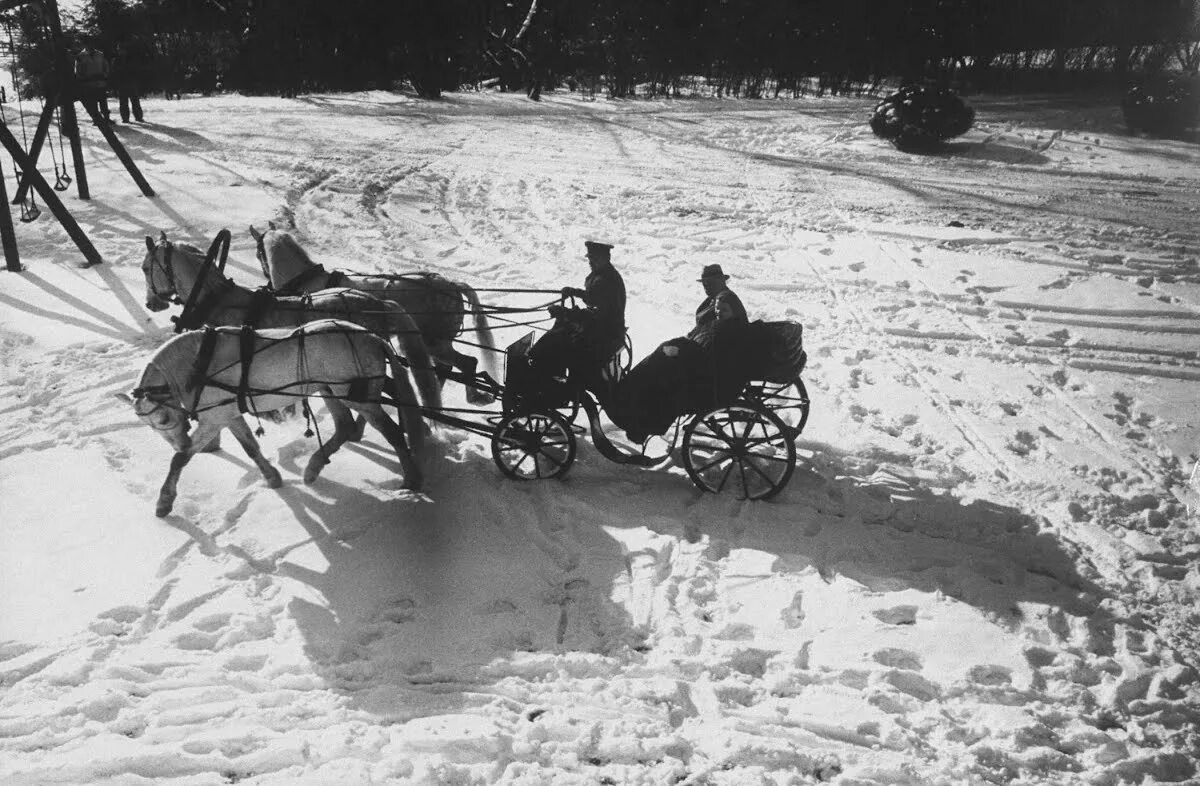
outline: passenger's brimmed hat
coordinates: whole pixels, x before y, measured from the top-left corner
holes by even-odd
[[[720,264],[711,264],[704,267],[699,281],[703,281],[707,279],[719,278],[723,280],[728,280],[731,276],[724,274]]]

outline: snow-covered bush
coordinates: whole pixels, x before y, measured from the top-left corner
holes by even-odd
[[[870,126],[876,135],[889,140],[899,148],[934,147],[944,140],[964,133],[971,128],[974,120],[974,110],[967,106],[959,96],[949,89],[922,85],[906,85],[877,104],[870,121]]]
[[[1170,135],[1179,133],[1200,124],[1200,86],[1195,78],[1177,77],[1161,77],[1130,89],[1122,100],[1122,108],[1126,124],[1131,132],[1143,131],[1156,135]]]

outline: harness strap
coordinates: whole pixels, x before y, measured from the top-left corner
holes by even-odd
[[[255,327],[266,311],[277,302],[275,298],[275,293],[267,287],[260,287],[253,292],[250,302],[243,317],[243,326]]]
[[[218,334],[212,327],[206,327],[203,332],[201,343],[189,377],[188,384],[196,386],[192,406],[188,416],[194,419],[198,416],[201,395],[208,381],[208,372],[212,359]]]
[[[241,327],[240,336],[240,354],[241,372],[236,394],[239,412],[244,414],[250,411],[248,399],[249,391],[249,377],[252,361],[255,354],[255,331],[250,325],[246,324]]]
[[[331,288],[343,285],[339,283],[334,283],[335,277],[345,275],[338,272],[328,274],[324,267],[318,264],[303,271],[280,286],[277,291],[281,293],[298,290],[307,284],[321,276],[330,275],[323,288]]]
[[[225,267],[230,247],[231,239],[231,232],[227,229],[223,229],[219,231],[210,245],[210,248],[206,256],[206,261],[217,260],[217,270],[223,274]]]
[[[201,321],[197,317],[196,310],[203,284],[219,253],[221,258],[218,264],[218,271],[223,272],[228,252],[231,235],[228,229],[222,229],[215,237],[206,256],[179,317],[175,319],[175,334],[196,326]],[[170,261],[175,247],[168,242],[164,253],[165,265],[173,278],[173,268]]]

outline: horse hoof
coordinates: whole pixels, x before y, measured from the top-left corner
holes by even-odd
[[[280,488],[283,484],[282,477],[278,474],[266,477],[266,483],[268,488],[275,489]]]
[[[173,508],[173,503],[164,503],[160,502],[156,507],[155,513],[157,518],[163,518],[170,514]]]
[[[307,469],[303,476],[303,482],[307,485],[311,485],[319,477],[320,471],[316,469]]]

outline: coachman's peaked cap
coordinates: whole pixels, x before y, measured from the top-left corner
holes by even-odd
[[[731,276],[724,274],[720,264],[711,264],[704,267],[699,281],[714,278],[720,278],[727,281]]]
[[[613,248],[612,244],[596,241],[589,240],[584,242],[586,247],[589,251],[597,251],[608,252]]]

